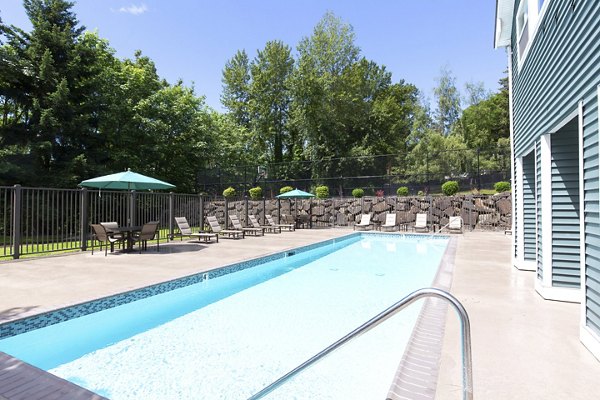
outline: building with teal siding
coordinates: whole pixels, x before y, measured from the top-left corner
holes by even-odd
[[[535,289],[544,299],[581,303],[580,341],[600,360],[600,200],[599,165],[600,40],[600,0],[496,0],[495,48],[507,48],[510,92],[513,195],[513,264],[517,269],[536,271]]]

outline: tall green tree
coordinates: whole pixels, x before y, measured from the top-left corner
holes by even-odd
[[[254,140],[260,148],[260,156],[266,161],[278,163],[284,161],[284,152],[287,152],[289,160],[293,151],[294,141],[290,137],[290,133],[288,125],[289,109],[292,98],[290,87],[290,80],[294,67],[294,63],[290,47],[279,41],[271,41],[266,44],[264,49],[259,51],[251,66],[251,81],[249,93],[249,106],[251,118],[251,127],[254,134]]]
[[[443,67],[437,80],[437,85],[434,89],[434,95],[436,104],[435,117],[435,124],[438,131],[446,135],[450,133],[453,125],[459,117],[461,113],[461,108],[460,93],[456,86],[456,79],[448,67]]]
[[[222,74],[223,91],[221,97],[221,102],[229,111],[233,116],[236,122],[243,126],[248,127],[250,122],[249,102],[250,98],[249,89],[250,91],[250,64],[248,56],[244,49],[237,52],[231,59],[227,61]]]

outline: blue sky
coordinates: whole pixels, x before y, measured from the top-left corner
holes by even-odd
[[[482,81],[488,89],[495,91],[506,67],[506,56],[503,50],[493,50],[495,0],[298,0],[294,1],[276,0],[211,0],[147,0],[143,1],[101,0],[78,0],[74,8],[80,23],[109,41],[119,58],[133,57],[134,51],[139,49],[156,63],[160,75],[172,83],[180,78],[188,85],[194,83],[197,94],[206,96],[207,105],[222,111],[219,98],[222,89],[221,72],[225,63],[239,49],[245,49],[251,58],[270,40],[281,40],[294,49],[302,37],[310,36],[315,25],[327,11],[331,11],[354,27],[357,45],[361,48],[363,56],[387,67],[395,82],[401,79],[414,84],[430,99],[442,66],[447,66],[456,76],[459,88],[464,92],[464,83]],[[4,22],[29,30],[30,26],[20,0],[1,0],[0,17]]]

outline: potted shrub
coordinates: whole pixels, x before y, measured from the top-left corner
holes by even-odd
[[[285,186],[281,188],[280,189],[279,193],[282,194],[289,192],[293,190],[293,187],[289,186]]]
[[[352,196],[356,198],[362,198],[364,195],[364,190],[361,188],[356,188],[352,190]]]
[[[259,186],[252,188],[248,190],[251,199],[253,200],[257,200],[261,198],[262,196],[262,188]]]
[[[448,181],[443,184],[441,188],[443,193],[448,196],[452,196],[456,194],[459,190],[459,187],[458,182],[454,181]]]
[[[397,196],[408,196],[409,192],[409,191],[408,187],[404,186],[400,187],[399,187],[396,192]]]
[[[500,181],[495,183],[494,186],[495,191],[498,193],[506,192],[511,190],[511,186],[509,182],[504,181]]]
[[[316,187],[315,192],[317,198],[322,199],[329,197],[329,190],[328,186],[322,185]]]
[[[382,191],[381,189],[375,192],[376,197],[380,198],[384,197],[385,193],[383,189]]]
[[[235,196],[236,195],[236,191],[233,187],[229,187],[223,191],[223,196],[226,198],[231,198]]]

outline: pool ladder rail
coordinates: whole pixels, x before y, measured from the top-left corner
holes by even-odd
[[[447,301],[453,306],[457,313],[461,323],[463,400],[473,400],[472,356],[471,347],[471,343],[470,324],[468,315],[464,307],[454,296],[447,292],[436,288],[423,288],[413,292],[332,344],[287,373],[252,396],[247,400],[257,400],[262,398],[284,384],[289,380],[356,337],[362,335],[421,298],[430,297],[434,297]]]

